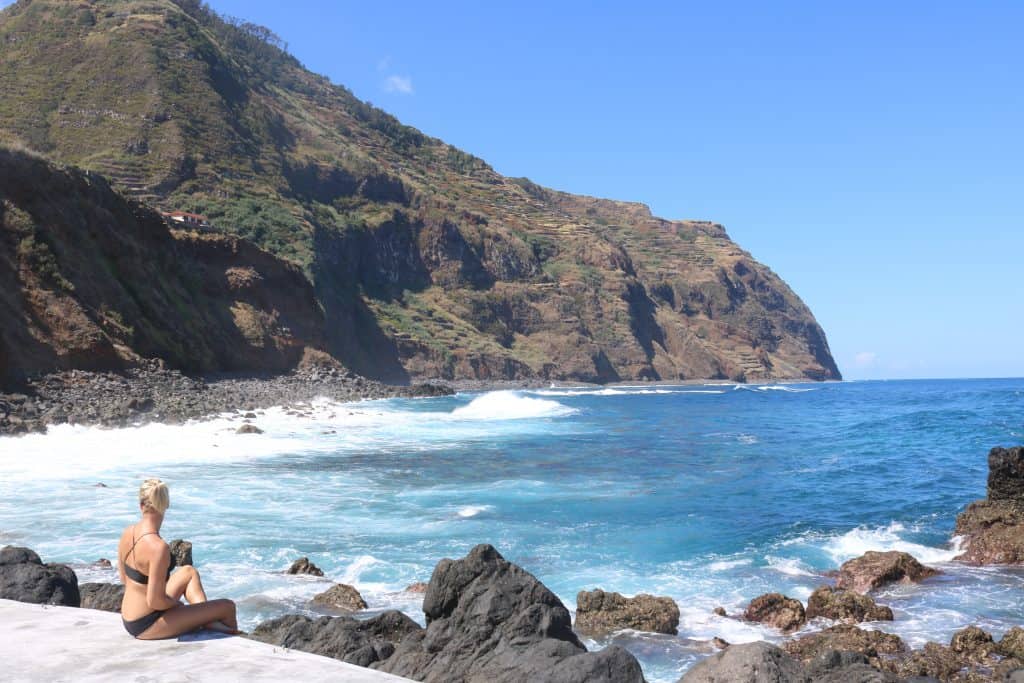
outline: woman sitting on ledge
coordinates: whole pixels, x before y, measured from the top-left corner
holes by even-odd
[[[142,519],[122,532],[118,551],[120,576],[125,588],[121,611],[125,629],[137,639],[151,640],[175,637],[202,627],[234,635],[238,634],[235,604],[231,600],[223,599],[208,601],[197,570],[191,566],[184,566],[172,575],[173,563],[168,545],[158,534],[169,504],[169,493],[166,484],[158,479],[147,479],[139,490],[139,503]],[[189,605],[181,604],[180,599],[184,596]]]

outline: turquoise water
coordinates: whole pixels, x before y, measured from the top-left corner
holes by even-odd
[[[374,611],[396,606],[421,620],[418,597],[401,591],[407,584],[428,579],[437,559],[462,556],[475,543],[488,542],[541,579],[573,609],[577,591],[590,588],[671,595],[682,612],[679,637],[621,634],[613,639],[638,655],[650,681],[673,681],[708,650],[713,635],[733,642],[779,637],[770,631],[711,614],[715,605],[738,611],[753,597],[774,589],[805,600],[827,571],[869,549],[904,549],[947,573],[923,586],[892,588],[879,598],[896,611],[896,621],[884,627],[919,645],[928,639],[945,640],[958,628],[973,622],[997,633],[1024,621],[1024,570],[958,567],[951,533],[956,512],[985,492],[986,454],[992,446],[1024,443],[1024,380],[973,380],[734,386],[656,386],[497,392],[436,399],[398,400],[341,405],[319,400],[303,415],[263,410],[256,421],[265,435],[236,435],[237,417],[179,426],[149,426],[117,431],[62,426],[43,436],[0,440],[0,542],[33,546],[47,561],[74,562],[82,580],[116,580],[112,573],[85,566],[100,557],[112,558],[120,528],[133,521],[135,488],[143,477],[158,476],[170,483],[172,501],[163,536],[190,538],[210,593],[237,599],[246,625],[286,612],[307,610],[307,600],[329,583],[281,574],[294,558],[306,554],[333,580],[356,584]]]

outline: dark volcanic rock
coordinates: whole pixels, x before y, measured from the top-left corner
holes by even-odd
[[[1024,563],[1024,447],[1009,448],[993,448],[989,454],[988,499],[973,502],[957,517],[955,533],[963,537],[965,552],[955,559],[974,564],[1015,564]]]
[[[789,633],[799,628],[806,622],[805,610],[801,602],[778,593],[770,593],[758,597],[751,601],[744,614],[744,618],[751,621],[765,624]]]
[[[935,575],[940,572],[923,565],[908,553],[896,551],[879,552],[869,551],[860,557],[849,560],[841,566],[836,583],[837,588],[851,590],[861,593],[865,593],[891,583],[898,582],[908,583],[917,582]]]
[[[324,576],[323,571],[314,564],[307,557],[303,557],[296,560],[285,573],[293,575],[309,575],[321,577]]]
[[[820,586],[809,598],[806,611],[807,620],[820,617],[848,623],[857,623],[867,621],[892,621],[894,617],[892,610],[888,607],[879,605],[869,596],[842,589],[838,589],[827,586]]]
[[[423,604],[428,626],[424,631],[411,634],[400,643],[392,656],[373,668],[422,681],[451,683],[485,681],[496,683],[549,682],[630,683],[644,680],[639,664],[633,656],[621,648],[611,647],[597,653],[588,653],[571,629],[570,613],[555,595],[529,573],[506,560],[490,545],[478,545],[462,560],[443,559],[434,570]]]
[[[170,553],[175,562],[175,566],[179,567],[184,566],[193,565],[193,559],[192,552],[193,544],[187,540],[177,539],[170,542],[169,547]]]
[[[632,598],[627,598],[616,592],[610,593],[599,589],[592,591],[580,591],[577,596],[576,631],[597,636],[615,631],[626,629],[676,635],[680,616],[679,609],[674,600],[668,597],[658,597],[642,594]]]
[[[777,647],[765,642],[756,642],[731,646],[700,661],[683,676],[680,683],[804,683],[806,679],[802,664]]]
[[[401,612],[390,610],[368,620],[359,620],[349,617],[324,617],[316,619],[300,615],[288,615],[261,623],[250,635],[252,639],[279,646],[330,657],[353,664],[366,667],[390,657],[397,643],[407,635],[421,631],[421,627]]]
[[[81,601],[80,607],[113,612],[120,612],[125,589],[123,585],[107,583],[87,583],[79,586]]]
[[[263,430],[259,428],[254,425],[246,423],[238,427],[236,431],[237,434],[262,434]]]
[[[315,596],[311,601],[317,604],[349,612],[356,612],[367,608],[367,604],[357,589],[352,586],[339,583],[327,590]]]
[[[78,607],[81,601],[76,573],[69,567],[62,564],[44,564],[35,552],[27,548],[8,546],[0,549],[0,598],[38,604],[48,604]]]

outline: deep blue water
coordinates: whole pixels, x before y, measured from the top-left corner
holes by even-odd
[[[998,633],[1024,621],[1024,571],[1012,569],[973,569],[955,565],[951,533],[956,513],[985,492],[986,454],[992,446],[1024,443],[1024,379],[831,383],[778,386],[656,386],[504,392],[443,398],[339,405],[318,401],[307,416],[265,410],[256,421],[266,434],[236,436],[237,419],[113,431],[64,427],[42,436],[0,440],[0,542],[33,546],[49,561],[87,562],[112,555],[120,529],[133,520],[135,487],[145,476],[159,476],[171,484],[172,504],[163,536],[190,538],[210,592],[238,599],[247,624],[288,611],[305,610],[307,599],[330,584],[280,574],[293,558],[306,554],[334,580],[356,584],[374,610],[397,606],[422,620],[417,597],[400,591],[412,581],[427,580],[437,559],[462,556],[475,543],[488,542],[533,573],[573,608],[577,591],[590,588],[671,595],[682,611],[679,637],[622,634],[613,639],[638,654],[651,681],[672,681],[708,649],[707,640],[717,635],[734,642],[778,635],[710,612],[717,604],[737,612],[754,596],[774,589],[805,600],[827,571],[869,549],[903,549],[947,572],[924,586],[890,588],[879,599],[896,610],[896,621],[884,626],[918,645],[928,639],[946,640],[958,627],[975,622]],[[79,566],[83,580],[114,580],[112,574]]]

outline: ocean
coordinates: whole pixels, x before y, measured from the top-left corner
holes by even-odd
[[[244,629],[284,612],[309,612],[308,600],[331,583],[282,573],[294,559],[307,555],[333,581],[355,584],[374,611],[399,608],[422,623],[421,596],[402,592],[409,583],[428,580],[437,560],[460,556],[484,541],[538,577],[573,610],[577,591],[591,589],[672,596],[682,610],[678,636],[626,633],[586,644],[597,648],[616,641],[637,655],[650,682],[672,681],[709,652],[712,636],[735,642],[781,638],[770,630],[711,613],[718,605],[735,614],[757,595],[774,590],[804,600],[841,563],[868,550],[902,549],[945,573],[921,586],[894,586],[876,597],[894,609],[896,620],[880,626],[918,647],[928,640],[947,641],[956,629],[974,623],[997,635],[1024,622],[1024,568],[971,568],[952,563],[958,545],[951,535],[956,514],[968,503],[984,496],[989,448],[1024,443],[1024,379],[857,382],[817,384],[638,386],[501,391],[440,398],[339,404],[320,399],[303,410],[256,411],[262,435],[238,435],[239,415],[175,426],[157,424],[117,430],[61,425],[42,435],[0,439],[0,543],[31,546],[47,561],[72,563],[82,581],[117,581],[113,572],[88,566],[100,557],[114,559],[119,531],[137,517],[136,489],[142,479],[156,475],[169,483],[172,502],[162,536],[189,539],[210,596],[236,599]]]

